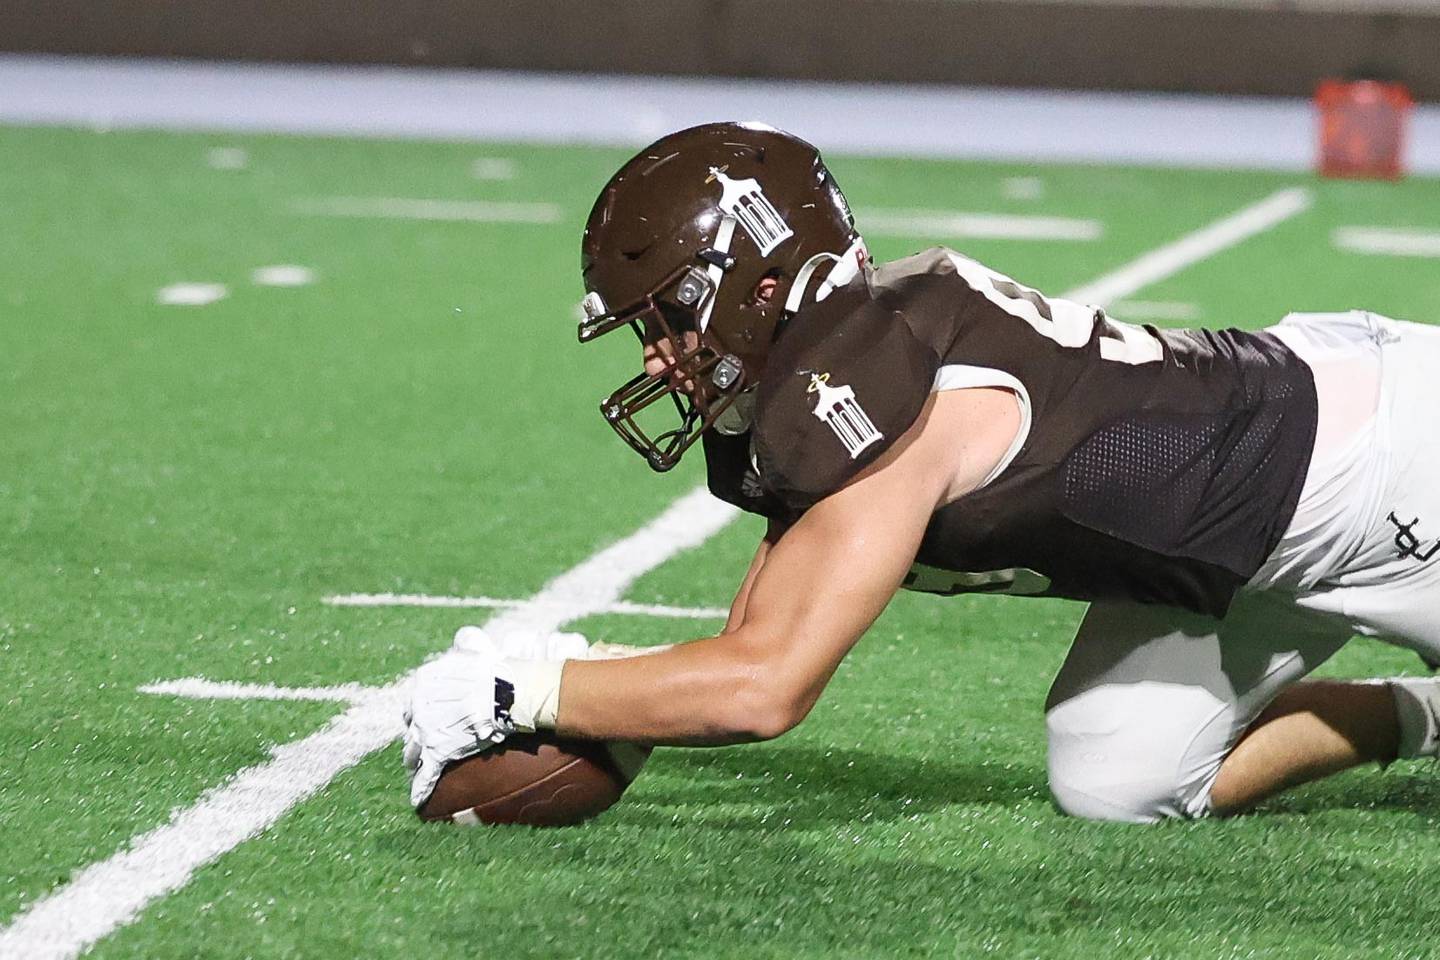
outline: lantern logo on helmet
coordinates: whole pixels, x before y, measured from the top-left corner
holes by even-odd
[[[844,445],[852,460],[858,458],[859,454],[883,437],[856,399],[853,389],[849,385],[829,386],[830,373],[810,373],[811,381],[805,392],[817,394],[817,404],[812,414],[824,422]]]
[[[757,247],[762,256],[767,256],[794,233],[764,193],[756,179],[733,180],[726,175],[727,166],[710,167],[706,183],[717,181],[722,185],[722,195],[718,205],[724,214],[735,219]]]

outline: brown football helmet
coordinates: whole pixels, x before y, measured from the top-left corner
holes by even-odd
[[[586,290],[578,338],[583,344],[627,325],[647,344],[669,341],[662,373],[641,373],[612,393],[600,406],[606,420],[657,472],[671,469],[705,429],[734,434],[747,430],[755,389],[770,349],[789,316],[870,268],[869,257],[845,199],[813,145],[782,131],[756,123],[713,123],[683,130],[660,139],[626,163],[604,187],[589,216],[582,242],[582,274]],[[667,396],[674,406],[679,425],[646,430],[635,417]]]

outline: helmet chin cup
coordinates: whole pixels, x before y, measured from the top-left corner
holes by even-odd
[[[602,415],[611,428],[657,472],[664,472],[674,467],[684,453],[703,433],[723,420],[747,387],[743,369],[732,356],[720,356],[710,347],[703,345],[668,362],[665,369],[655,374],[640,374],[610,395],[601,405]],[[674,409],[675,426],[651,432],[638,419],[650,406],[668,400]],[[719,387],[722,380],[728,382],[729,387]]]
[[[738,436],[749,430],[752,425],[756,398],[756,389],[753,385],[736,395],[734,399],[715,420],[714,428],[717,433],[728,436]]]

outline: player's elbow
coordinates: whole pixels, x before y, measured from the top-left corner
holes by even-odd
[[[783,698],[762,691],[737,696],[730,706],[726,724],[734,740],[751,742],[775,739],[792,729],[803,719],[805,712]]]
[[[738,738],[750,741],[759,741],[775,739],[797,726],[805,718],[814,702],[801,685],[791,682],[782,673],[761,667],[750,671],[736,687],[727,704],[727,723]]]

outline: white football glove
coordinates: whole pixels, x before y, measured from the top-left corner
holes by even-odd
[[[559,632],[537,635],[522,635],[513,633],[493,634],[479,626],[469,625],[461,628],[455,633],[454,646],[458,649],[489,652],[496,656],[511,659],[526,659],[551,661],[572,659],[593,660],[606,660],[656,654],[672,648],[673,644],[643,647],[603,641],[591,643],[584,635],[574,632]]]
[[[511,659],[548,660],[587,659],[590,644],[585,636],[574,632],[556,632],[535,635],[509,631],[497,635],[479,626],[469,625],[459,628],[454,637],[453,644],[456,649],[491,653],[496,656]]]
[[[411,684],[411,702],[405,711],[404,764],[411,774],[410,801],[418,809],[429,797],[446,765],[481,752],[517,730],[510,709],[513,705],[514,683],[500,676],[503,661],[488,651],[455,650],[420,667]]]

